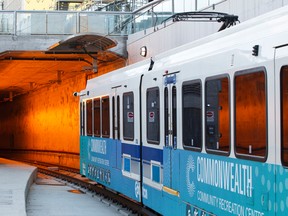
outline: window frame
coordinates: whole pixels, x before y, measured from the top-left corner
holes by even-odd
[[[267,160],[268,156],[269,149],[268,140],[268,112],[269,114],[268,107],[268,95],[267,93],[268,89],[267,76],[267,72],[266,68],[263,66],[261,67],[252,68],[238,71],[237,70],[234,74],[233,81],[233,108],[234,112],[233,119],[234,125],[233,123],[234,130],[233,128],[234,136],[234,153],[236,158],[249,160],[253,161],[257,161],[264,162]],[[261,156],[246,154],[237,152],[236,137],[237,139],[236,126],[236,77],[238,76],[256,73],[259,72],[263,73],[264,77],[265,85],[265,105],[266,109],[265,112],[266,126],[265,130],[266,136],[266,145],[265,154],[263,157]]]
[[[97,98],[93,98],[93,136],[96,137],[101,137],[102,129],[101,125],[102,119],[102,113],[101,98],[99,97]],[[96,112],[96,108],[95,103],[98,102],[99,104],[99,124],[95,124]],[[96,125],[99,126],[99,133],[97,134],[95,133],[96,127]],[[98,112],[97,113],[98,115]]]
[[[85,103],[86,102],[82,101],[80,103],[80,117],[79,115],[80,123],[80,136],[84,136],[85,134],[85,120],[84,122],[85,116],[85,112],[86,106],[85,108]]]
[[[232,145],[231,140],[231,131],[232,133],[231,126],[232,128],[231,123],[231,81],[230,77],[228,73],[224,74],[222,74],[214,76],[208,77],[205,80],[205,85],[204,83],[205,88],[204,92],[205,97],[204,98],[204,132],[204,137],[205,149],[207,153],[212,154],[218,155],[229,156],[231,153],[231,149]],[[228,84],[228,115],[229,135],[228,139],[229,145],[229,150],[227,151],[220,150],[209,148],[207,146],[207,102],[207,82],[211,81],[212,80],[222,80],[223,78],[227,78]],[[219,120],[218,123],[219,125]]]
[[[132,141],[134,140],[135,136],[135,101],[134,92],[132,91],[127,92],[123,93],[122,98],[123,103],[122,106],[123,123],[122,125],[123,129],[122,134],[123,132],[122,136],[123,134],[123,140]],[[126,109],[124,109],[124,97],[129,95],[130,96],[132,95],[133,100],[132,104],[133,102],[133,109],[132,109],[134,117],[133,118],[133,135],[134,136],[130,137],[125,136],[125,129],[126,131],[124,124],[125,126],[125,119],[126,121],[125,117],[126,119],[124,112],[128,110]],[[127,124],[128,122],[128,117],[127,119]]]
[[[158,86],[154,86],[146,89],[146,139],[148,144],[160,145],[161,139],[161,126],[160,117],[161,113],[160,100],[160,88]],[[148,103],[148,91],[152,91],[154,90],[158,91],[158,101],[157,101],[159,105],[158,106],[158,110],[159,114],[156,116],[154,117],[157,117],[158,125],[158,140],[154,140],[148,139],[148,132],[149,123],[148,125],[149,120]]]
[[[178,89],[177,89],[176,85],[173,85],[171,89],[172,98],[171,104],[172,102],[172,111],[171,109],[172,117],[172,138],[173,148],[176,149],[177,149],[177,140],[178,136],[177,131],[178,130],[177,125],[177,112],[178,108],[177,103],[177,93]]]
[[[288,166],[288,160],[286,161],[285,162],[283,158],[284,156],[283,152],[284,140],[284,121],[283,117],[284,111],[283,113],[284,108],[283,101],[283,83],[282,79],[283,73],[283,68],[287,68],[287,77],[288,75],[288,64],[281,66],[281,68],[279,78],[280,93],[279,98],[280,96],[280,128],[281,126],[280,133],[281,133],[280,136],[281,142],[280,140],[281,150],[281,164],[287,168]],[[288,116],[288,111],[286,111],[286,112]],[[288,126],[288,125],[286,126],[287,128]],[[286,124],[288,124],[287,122]]]
[[[89,99],[85,101],[86,109],[86,128],[85,126],[86,132],[86,136],[88,136],[92,137],[93,135],[93,100],[91,99]],[[91,129],[91,133],[88,133],[88,130]],[[89,109],[90,107],[90,111]]]
[[[117,95],[116,99],[117,107],[116,105],[117,120],[116,118],[117,124],[117,139],[120,140],[121,140],[121,126],[120,128],[121,122],[121,104],[120,104],[121,102],[120,95]]]
[[[101,129],[101,137],[105,138],[109,138],[111,133],[110,132],[110,97],[108,96],[104,96],[102,97],[101,98],[101,109],[100,107],[101,111],[101,123],[100,121]],[[104,101],[104,100],[108,100],[107,105],[108,103],[108,111],[106,112],[105,113],[103,107]],[[108,130],[108,134],[104,134],[103,132],[104,130],[104,126],[106,126],[105,128],[109,129]],[[105,125],[103,120],[105,116],[106,117],[107,117],[108,115],[108,120],[105,120]],[[106,116],[103,115],[106,114]]]
[[[181,134],[182,138],[181,142],[182,142],[183,149],[192,151],[201,152],[203,148],[203,110],[203,84],[201,79],[191,79],[193,80],[188,80],[183,82],[181,88],[181,100],[182,110],[181,108],[182,116],[182,120],[181,124],[182,132]],[[201,124],[200,130],[201,128],[201,134],[200,136],[201,140],[200,145],[199,147],[195,146],[197,147],[186,145],[185,144],[183,138],[184,138],[183,134],[184,134],[183,126],[184,120],[184,110],[183,112],[184,106],[183,87],[183,86],[191,84],[195,84],[196,83],[200,84],[200,96],[201,114],[200,118]]]
[[[168,88],[166,85],[164,88],[164,97],[163,95],[164,103],[164,146],[169,146],[168,139],[169,141],[169,116],[168,118],[169,114],[169,101]]]

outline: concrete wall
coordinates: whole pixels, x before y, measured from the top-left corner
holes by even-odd
[[[83,90],[86,85],[86,79],[98,76],[91,74],[88,76],[83,74],[68,80],[64,80],[59,84],[55,83],[42,88],[36,91],[20,96],[14,98],[12,102],[0,103],[0,155],[11,154],[10,150],[15,152],[11,155],[23,158],[49,162],[79,168],[79,98],[73,96],[73,92]],[[125,61],[121,60],[114,64],[110,64],[103,68],[99,68],[99,75],[123,66],[125,65]],[[50,151],[59,151],[63,153],[54,153]]]
[[[21,154],[24,156],[27,152],[18,151],[21,149],[38,150],[49,150],[78,153],[79,151],[79,120],[78,97],[75,97],[71,94],[75,91],[79,91],[85,87],[86,82],[85,75],[84,75],[68,80],[64,81],[60,84],[54,84],[23,96],[14,98],[13,102],[4,103],[0,104],[0,135],[1,139],[0,148],[13,149],[18,149],[17,153]],[[33,158],[37,160],[37,155],[44,161],[47,159],[51,162],[57,163],[59,158],[48,159],[48,155],[47,153],[34,151]]]
[[[143,57],[139,55],[141,46],[146,46],[148,51],[147,58],[152,57],[160,53],[203,37],[218,31],[220,24],[218,23],[206,23],[184,22],[178,22],[172,23],[171,21],[165,25],[156,26],[156,27],[130,35],[129,35],[127,43],[128,59],[129,64],[135,63],[144,59]],[[288,0],[225,0],[218,4],[205,9],[205,11],[209,11],[222,12],[239,16],[239,20],[242,22],[288,4]]]

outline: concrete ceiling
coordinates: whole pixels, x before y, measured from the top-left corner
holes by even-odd
[[[54,45],[50,49],[43,51],[7,51],[0,54],[0,102],[11,101],[15,97],[51,84],[56,82],[60,82],[65,79],[69,79],[82,73],[92,74],[105,65],[110,62],[116,61],[124,58],[112,52],[107,51],[107,49],[117,45],[113,41],[101,40],[103,46],[90,42],[96,40],[91,35],[87,37],[79,36],[79,35],[73,39],[69,38]]]

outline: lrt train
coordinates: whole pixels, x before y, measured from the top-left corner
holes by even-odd
[[[80,92],[80,170],[81,174],[110,189],[126,196],[163,215],[214,215],[263,216],[288,215],[288,24],[288,6],[276,10],[250,20],[228,29],[158,55],[153,58],[153,62],[149,59],[89,80],[85,89]]]

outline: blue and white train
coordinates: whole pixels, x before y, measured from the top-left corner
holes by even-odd
[[[88,81],[86,89],[80,92],[81,131],[80,140],[80,160],[81,174],[150,208],[163,215],[196,215],[280,216],[288,215],[288,24],[288,7],[284,7],[250,20],[231,28],[161,54],[153,58],[154,66],[149,59],[98,77]]]

